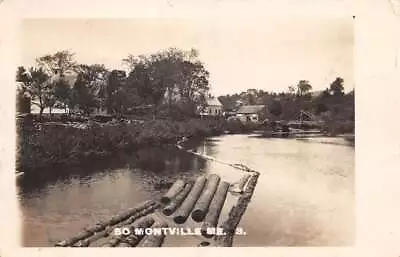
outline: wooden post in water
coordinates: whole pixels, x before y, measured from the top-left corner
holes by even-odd
[[[252,175],[245,190],[243,195],[239,199],[237,205],[233,206],[229,213],[228,219],[223,223],[222,227],[224,231],[225,235],[216,236],[216,243],[221,246],[229,247],[232,246],[235,233],[237,227],[240,221],[246,210],[255,189],[259,175],[259,173],[255,173],[257,174]]]
[[[203,191],[195,206],[191,216],[194,221],[198,222],[203,221],[208,210],[213,197],[215,192],[216,192],[218,184],[220,180],[219,176],[215,174],[211,174],[207,179],[207,182]]]
[[[187,219],[194,206],[200,195],[204,187],[206,180],[205,176],[200,176],[196,181],[192,189],[189,193],[184,201],[177,211],[175,213],[173,220],[178,224],[183,224]]]
[[[168,216],[172,214],[182,203],[190,191],[193,185],[191,183],[187,183],[182,191],[173,199],[172,200],[168,205],[164,207],[163,211],[162,211],[164,215]]]
[[[212,201],[210,205],[209,210],[206,216],[202,226],[201,231],[202,235],[208,238],[210,238],[214,236],[214,235],[207,234],[207,228],[213,228],[217,227],[218,223],[218,220],[222,209],[227,195],[228,189],[230,184],[228,182],[222,181],[221,181],[218,186]]]
[[[183,189],[185,185],[185,182],[182,180],[177,180],[168,191],[161,199],[161,203],[166,204],[170,203],[171,199],[175,198]]]

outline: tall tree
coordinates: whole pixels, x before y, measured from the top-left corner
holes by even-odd
[[[126,72],[122,70],[113,70],[108,74],[107,83],[107,107],[108,113],[121,113],[126,107],[127,101],[125,101],[126,94],[127,92],[125,84],[126,80]]]
[[[300,97],[305,95],[311,91],[312,87],[309,81],[305,80],[300,80],[297,85],[297,95],[300,96]]]
[[[330,91],[331,91],[333,95],[338,96],[342,96],[344,93],[344,87],[343,85],[344,81],[341,77],[337,77],[330,85]]]
[[[108,72],[104,65],[95,64],[93,65],[79,65],[79,71],[77,79],[74,85],[72,95],[72,99],[73,105],[84,111],[86,114],[90,114],[90,109],[96,107],[96,108],[103,107],[107,106],[107,80]]]
[[[209,72],[205,68],[202,63],[198,61],[194,62],[188,61],[186,60],[181,63],[182,66],[180,70],[181,72],[180,77],[177,84],[181,100],[185,102],[183,107],[193,115],[195,112],[197,106],[201,106],[205,104],[205,100],[210,88],[209,85]]]
[[[36,59],[37,65],[47,73],[50,79],[50,83],[48,85],[48,89],[53,92],[52,97],[46,100],[51,113],[52,106],[63,107],[66,110],[72,102],[71,99],[71,89],[72,85],[69,84],[65,77],[69,73],[78,71],[78,65],[74,58],[75,54],[67,50],[63,50],[57,52],[53,54],[48,54],[40,57]]]
[[[16,79],[18,83],[19,81],[21,86],[21,91],[29,93],[32,99],[32,104],[39,106],[40,111],[39,116],[41,120],[43,112],[46,107],[51,107],[53,97],[53,93],[51,84],[49,80],[49,75],[41,68],[34,68],[32,67],[27,70],[23,66],[18,67]]]
[[[282,106],[280,102],[281,101],[275,100],[274,100],[269,104],[268,108],[270,113],[274,115],[275,116],[280,116],[282,113]]]
[[[296,91],[295,87],[291,86],[288,87],[289,94],[294,94]]]
[[[74,59],[75,54],[67,50],[62,50],[64,51],[59,51],[53,54],[51,54],[45,55],[36,59],[37,64],[52,76],[59,75],[57,76],[63,77],[65,76],[67,72],[76,71],[77,67],[78,67],[77,63]]]
[[[209,90],[209,84],[208,80],[209,74],[202,63],[198,59],[198,52],[192,48],[190,51],[183,51],[175,48],[171,48],[148,56],[141,56],[135,57],[131,55],[122,60],[131,68],[128,78],[128,84],[132,87],[137,88],[138,93],[146,104],[152,104],[156,106],[160,105],[165,99],[170,111],[173,104],[178,103],[180,104],[185,103],[193,107],[205,101],[205,97]]]
[[[72,89],[68,83],[64,80],[58,80],[60,81],[55,81],[55,87],[54,91],[56,103],[55,106],[59,108],[63,108],[66,113],[68,108],[71,109],[73,106],[72,101]]]
[[[140,63],[142,64],[137,64],[134,70],[130,72],[127,81],[127,85],[128,91],[136,91],[141,99],[141,104],[154,105],[158,105],[162,99],[164,95],[166,90],[162,79],[155,81],[152,75],[150,70],[145,63]]]

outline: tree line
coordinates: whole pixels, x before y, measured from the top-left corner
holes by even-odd
[[[298,119],[301,110],[310,112],[316,115],[321,115],[323,118],[333,120],[354,120],[354,89],[346,94],[344,91],[344,81],[342,77],[337,77],[330,83],[329,87],[319,92],[312,92],[312,84],[307,80],[301,80],[294,86],[289,86],[287,91],[278,93],[254,89],[249,89],[240,93],[224,95],[218,98],[224,107],[225,111],[233,111],[241,105],[266,105],[265,114],[271,118],[289,120]]]
[[[90,115],[92,108],[105,108],[110,115],[121,115],[131,112],[137,107],[144,106],[150,106],[155,116],[161,110],[170,113],[177,112],[181,115],[194,115],[198,106],[204,106],[206,97],[210,89],[209,78],[209,73],[200,60],[198,51],[194,49],[187,51],[174,48],[170,48],[152,54],[135,56],[129,55],[121,61],[128,67],[127,71],[118,69],[110,70],[102,64],[81,64],[76,61],[74,53],[66,50],[60,51],[37,58],[34,66],[30,67],[18,66],[16,78],[19,85],[17,91],[17,97],[19,101],[28,95],[31,99],[33,104],[40,108],[39,116],[41,117],[45,108],[49,108],[50,112],[55,108],[62,108],[71,113],[80,112],[86,115]]]

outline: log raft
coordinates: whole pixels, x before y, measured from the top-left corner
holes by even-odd
[[[161,228],[167,228],[168,226],[167,222],[161,219],[157,220],[151,227],[153,232],[151,235],[146,235],[145,237],[140,243],[139,247],[161,247],[164,241],[166,235],[163,232],[162,234]],[[157,229],[161,229],[160,230],[158,234]]]
[[[170,203],[171,199],[175,198],[184,188],[185,184],[186,183],[182,180],[177,180],[168,191],[161,199],[161,203],[166,204]]]
[[[167,220],[173,223],[184,224],[190,216],[194,222],[202,222],[201,227],[201,234],[206,238],[214,237],[211,245],[222,246],[232,246],[233,239],[235,230],[241,219],[254,192],[259,173],[253,170],[249,170],[234,186],[240,189],[242,193],[238,200],[237,204],[230,210],[228,218],[221,224],[226,235],[216,236],[207,233],[209,228],[217,228],[222,210],[228,193],[233,186],[229,183],[222,180],[218,175],[212,174],[207,177],[203,175],[199,177],[194,181],[187,181],[179,180],[174,183],[165,195],[160,198],[159,202],[155,201],[146,201],[115,216],[108,220],[99,222],[92,226],[84,228],[83,231],[72,237],[57,243],[56,246],[69,247],[90,247],[94,246],[109,247],[161,247],[166,237],[165,233],[155,234],[153,229],[169,227]],[[130,235],[118,234],[114,233],[116,228],[125,228],[130,231]],[[141,228],[144,232],[146,228],[152,228],[153,235],[148,235],[137,233]],[[209,242],[204,241],[200,246],[207,246]],[[160,215],[153,215],[157,212]],[[160,229],[164,232],[168,230]]]
[[[132,208],[117,215],[108,220],[99,222],[93,226],[89,227],[83,229],[83,231],[74,236],[62,241],[56,243],[55,246],[61,247],[80,246],[85,246],[103,237],[108,237],[115,227],[122,226],[128,223],[122,221],[132,221],[140,217],[148,214],[154,212],[155,209],[159,207],[159,204],[154,201],[146,201],[134,208]]]
[[[232,207],[229,213],[228,219],[223,223],[222,227],[225,234],[217,236],[215,238],[216,243],[218,246],[231,247],[233,243],[233,239],[238,225],[247,208],[248,205],[254,192],[257,181],[260,174],[256,173],[250,177],[248,184],[243,195],[239,199],[236,205]]]
[[[164,207],[163,211],[162,211],[164,215],[168,216],[172,214],[182,203],[183,202],[190,191],[192,187],[192,184],[187,182],[184,188],[176,197],[176,198],[171,201],[168,205]]]
[[[192,189],[189,193],[184,201],[177,211],[175,212],[173,220],[178,224],[182,224],[186,221],[195,205],[204,187],[206,181],[206,177],[204,176],[200,176],[196,181]]]
[[[154,223],[155,221],[152,215],[148,215],[148,216],[143,217],[134,222],[130,227],[129,225],[129,231],[130,229],[131,233],[125,237],[122,237],[119,244],[118,243],[118,247],[134,247],[138,245],[138,244],[144,236],[144,229],[151,227]],[[135,233],[136,228],[137,229],[141,230],[142,233]]]
[[[217,227],[220,214],[225,202],[228,190],[230,184],[222,180],[219,184],[212,201],[208,212],[202,225],[201,232],[204,237],[209,238],[213,237],[213,235],[207,233],[207,229],[209,228],[213,228]]]
[[[203,191],[200,197],[196,203],[196,204],[192,213],[192,219],[197,222],[199,222],[203,221],[208,211],[211,202],[217,189],[218,184],[220,180],[220,177],[214,174],[212,174],[207,178],[207,182]]]

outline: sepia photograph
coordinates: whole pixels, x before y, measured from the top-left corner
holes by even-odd
[[[21,227],[20,236],[21,247],[225,247],[354,246],[356,231],[355,198],[355,130],[354,17],[287,17],[256,18],[160,18],[98,19],[26,18],[21,21],[20,63],[15,67],[16,101],[16,153],[15,176]]]

